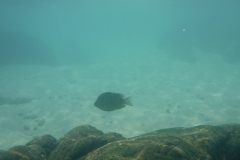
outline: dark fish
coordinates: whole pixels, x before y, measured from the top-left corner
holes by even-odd
[[[99,96],[96,101],[95,100],[94,106],[104,111],[111,111],[123,108],[127,105],[132,106],[134,105],[131,103],[131,99],[130,97],[124,98],[124,95],[122,94],[116,93],[106,92],[99,95]]]

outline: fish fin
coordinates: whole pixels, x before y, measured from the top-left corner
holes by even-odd
[[[124,102],[126,105],[133,106],[133,105],[131,101],[131,97],[128,97],[124,99]]]
[[[120,109],[126,107],[126,105],[124,104],[119,106],[115,109]]]

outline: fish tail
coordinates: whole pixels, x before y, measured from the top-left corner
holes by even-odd
[[[133,105],[131,101],[131,97],[128,97],[124,99],[124,102],[126,105],[133,106]]]

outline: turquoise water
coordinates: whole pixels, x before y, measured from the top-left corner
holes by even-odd
[[[14,145],[23,144],[33,137],[48,133],[58,138],[75,126],[86,124],[91,125],[106,132],[117,132],[129,137],[163,128],[176,127],[188,127],[205,124],[217,125],[228,123],[239,123],[240,81],[240,18],[239,1],[209,0],[183,0],[179,1],[155,0],[120,0],[104,0],[100,1],[90,0],[51,0],[47,1],[27,0],[18,1],[14,0],[0,0],[0,97],[14,98],[31,98],[32,102],[16,105],[3,102],[0,106],[0,136],[6,138],[1,138],[0,149],[6,149]],[[126,107],[120,110],[112,112],[104,112],[94,108],[93,103],[100,94],[108,91],[122,93],[128,96],[132,96],[134,107]],[[38,122],[45,122],[39,127]]]
[[[141,61],[144,56],[151,56],[152,52],[157,52],[163,49],[168,51],[175,56],[190,63],[198,61],[194,54],[193,48],[207,52],[212,56],[215,54],[221,54],[227,62],[232,63],[237,62],[240,58],[237,52],[239,52],[239,18],[238,1],[191,1],[187,0],[181,1],[133,1],[79,1],[75,0],[70,2],[62,0],[60,1],[32,1],[24,0],[21,3],[13,0],[7,1],[2,0],[0,8],[1,16],[1,43],[2,53],[11,64],[14,58],[5,55],[10,47],[13,54],[17,56],[16,51],[27,57],[14,60],[18,63],[30,63],[34,60],[33,64],[43,63],[43,61],[48,64],[54,63],[67,64],[98,63],[125,62],[132,63],[132,59],[138,59]],[[230,57],[226,56],[228,49],[231,50]],[[41,59],[33,57],[32,54]],[[1,63],[5,60],[1,58]]]

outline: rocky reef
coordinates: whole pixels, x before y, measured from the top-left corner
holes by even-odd
[[[133,160],[191,160],[240,160],[240,124],[226,124],[228,125],[214,126],[207,125],[205,126],[198,126],[190,128],[174,128],[157,130],[157,131],[130,138],[124,138],[121,134],[115,133],[104,133],[89,125],[78,126],[71,130],[57,141],[52,135],[44,135],[34,139],[27,143],[28,144],[13,147],[6,151],[0,151],[0,160]]]

